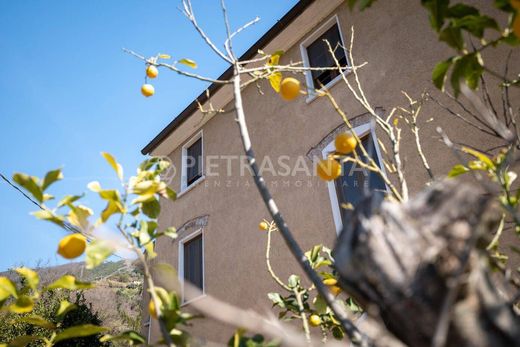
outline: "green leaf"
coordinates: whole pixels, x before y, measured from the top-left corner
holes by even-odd
[[[59,226],[63,226],[64,221],[63,217],[55,214],[48,210],[40,210],[30,213],[34,216],[39,219],[48,221],[58,225]]]
[[[462,151],[471,155],[477,158],[478,159],[486,165],[488,169],[494,169],[495,165],[491,159],[486,155],[476,150],[466,147],[462,147]]]
[[[8,347],[24,347],[31,343],[32,342],[40,340],[44,340],[43,339],[42,337],[25,335],[26,336],[21,336],[16,338],[10,342],[7,346]]]
[[[475,160],[473,161],[469,161],[468,163],[468,167],[472,170],[487,170],[487,165],[481,161],[479,160]]]
[[[29,324],[39,326],[48,329],[55,329],[56,325],[48,321],[42,317],[38,315],[33,315],[25,317],[24,317],[20,320]]]
[[[60,305],[56,313],[57,317],[61,319],[63,317],[69,312],[77,308],[77,305],[73,304],[66,300],[62,300],[60,303]]]
[[[451,18],[461,18],[470,15],[479,15],[479,10],[474,7],[462,3],[458,3],[448,8],[446,12],[446,17]]]
[[[41,189],[44,191],[52,184],[57,181],[63,179],[63,175],[61,169],[57,169],[47,172],[47,173],[44,178],[43,181]]]
[[[173,201],[174,200],[175,200],[177,196],[175,191],[172,189],[168,187],[166,187],[166,192],[167,198]]]
[[[516,46],[520,45],[520,37],[517,37],[514,32],[510,32],[507,36],[501,38],[501,41],[511,46]]]
[[[495,0],[494,2],[496,7],[499,9],[503,11],[510,12],[515,12],[515,9],[512,7],[510,1],[512,0]]]
[[[43,203],[43,192],[41,188],[38,183],[38,177],[31,176],[21,173],[17,173],[13,175],[13,180],[31,194],[38,202]]]
[[[6,277],[0,277],[0,301],[2,301],[12,296],[16,298],[18,297],[18,295],[16,287],[10,279]]]
[[[197,63],[194,61],[190,59],[185,59],[185,58],[178,61],[181,64],[183,64],[188,66],[194,69],[197,68]]]
[[[493,18],[483,15],[468,15],[461,18],[455,19],[452,22],[452,26],[456,28],[461,28],[469,32],[478,38],[482,38],[484,34],[484,30],[488,28],[492,29],[499,30],[499,27],[497,23]]]
[[[443,90],[444,90],[444,85],[446,78],[447,73],[453,62],[452,58],[448,59],[448,60],[441,62],[438,63],[433,70],[432,75],[432,79],[434,84],[438,89]]]
[[[352,312],[362,312],[363,310],[350,296],[346,301],[349,308]]]
[[[43,195],[43,199],[44,203],[46,201],[53,200],[55,197],[53,195],[44,193]]]
[[[445,17],[449,4],[449,0],[421,0],[422,5],[428,9],[429,13],[430,24],[432,28],[438,32],[441,30],[444,24]]]
[[[282,79],[282,75],[281,72],[275,72],[271,74],[270,74],[268,78],[271,86],[277,93],[280,91],[280,87]]]
[[[459,51],[463,49],[464,47],[464,40],[463,38],[461,29],[448,26],[440,32],[439,36],[439,40],[445,42],[450,46],[458,50]]]
[[[122,166],[118,163],[112,155],[106,152],[101,152],[101,154],[109,164],[114,170],[120,180],[123,180],[123,170]]]
[[[100,183],[97,181],[93,181],[87,184],[87,188],[94,192],[100,192],[102,189]]]
[[[338,326],[334,326],[332,329],[332,334],[334,338],[338,340],[342,340],[343,339],[345,334],[344,334],[343,330],[339,327]]]
[[[451,82],[452,87],[456,96],[458,96],[460,92],[460,83],[464,80],[470,88],[474,89],[478,86],[479,80],[483,72],[483,68],[480,55],[477,53],[471,53],[459,58],[455,58],[455,63],[452,71]]]
[[[11,312],[20,314],[25,313],[31,312],[33,310],[34,306],[34,301],[29,297],[25,295],[22,295],[17,298],[15,302],[11,304],[8,308]]]
[[[129,330],[122,333],[116,336],[108,335],[103,336],[100,340],[100,342],[119,341],[128,341],[130,345],[139,344],[144,344],[146,343],[146,339],[141,335],[137,332],[133,330]]]
[[[109,201],[107,205],[101,214],[101,220],[103,223],[107,221],[113,214],[120,213],[124,210],[123,209],[121,205],[115,202],[111,201]]]
[[[305,255],[309,260],[311,263],[315,263],[318,259],[318,258],[320,251],[321,253],[322,245],[315,245],[311,250],[311,251],[306,252]]]
[[[139,244],[143,245],[150,241],[151,239],[151,232],[149,232],[147,222],[143,220],[141,220],[140,223],[140,227],[138,233]]]
[[[57,334],[54,340],[54,343],[72,338],[83,337],[94,335],[107,331],[109,329],[91,324],[85,324],[68,328]]]
[[[457,164],[452,168],[448,174],[448,177],[455,177],[465,173],[469,172],[470,170],[464,166],[460,164]]]
[[[172,227],[169,227],[160,234],[162,234],[173,239],[175,239],[179,236],[178,235],[176,231],[176,228]]]
[[[39,283],[39,276],[37,272],[36,272],[31,269],[25,267],[21,267],[14,270],[19,274],[26,279],[28,286],[34,290],[36,290]]]
[[[327,311],[328,307],[326,301],[319,295],[317,295],[314,300],[313,302],[315,309],[315,311],[319,314],[325,314]]]
[[[272,54],[268,62],[267,63],[268,66],[274,66],[279,65],[279,61],[280,57],[284,54],[284,51],[282,50],[278,50]]]
[[[148,260],[154,259],[157,255],[157,254],[154,250],[155,246],[154,242],[148,242],[144,247],[146,252],[146,256]]]
[[[68,216],[68,221],[73,225],[83,230],[87,230],[89,226],[88,218],[93,215],[93,211],[89,208],[82,205],[76,206],[70,205],[71,209]]]
[[[113,254],[115,250],[113,246],[106,240],[102,240],[96,239],[91,242],[87,245],[86,252],[86,257],[85,261],[87,269],[92,269],[96,267],[101,264],[104,260]]]
[[[61,288],[62,289],[75,290],[88,289],[93,287],[92,283],[78,281],[74,276],[70,275],[65,275],[60,278],[54,282],[50,284],[47,288],[49,290]]]
[[[153,199],[153,200],[147,202],[143,202],[142,205],[142,212],[147,216],[154,219],[158,217],[160,213],[160,209],[161,210],[159,201],[157,199]]]
[[[272,292],[267,294],[268,298],[273,302],[273,306],[278,306],[282,308],[285,308],[285,303],[283,299],[279,293]]]
[[[300,283],[300,277],[294,274],[290,276],[288,280],[288,285],[290,288],[294,288],[298,286]]]

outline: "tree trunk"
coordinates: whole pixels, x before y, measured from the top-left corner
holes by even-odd
[[[367,199],[352,213],[339,238],[335,250],[336,268],[340,276],[341,286],[365,307],[369,315],[382,320],[392,334],[409,346],[453,346],[520,346],[520,319],[492,281],[485,257],[478,249],[483,236],[490,236],[496,228],[500,214],[493,202],[494,198],[484,194],[474,186],[453,180],[435,184],[407,203],[402,205],[387,201],[382,202],[376,195]]]

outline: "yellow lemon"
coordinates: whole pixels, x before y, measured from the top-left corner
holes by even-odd
[[[333,285],[335,286],[330,286],[329,289],[334,296],[338,296],[341,292],[342,290],[339,286]]]
[[[520,9],[519,9],[516,15],[516,17],[513,24],[513,30],[518,39],[519,37],[520,39]],[[519,2],[520,4],[520,1]]]
[[[259,225],[259,229],[261,230],[265,230],[265,231],[269,230],[269,226],[268,223],[267,223],[263,221],[264,222],[260,222]]]
[[[294,99],[299,95],[300,89],[300,83],[297,79],[290,77],[283,79],[280,85],[280,94],[283,99],[287,101],[290,101]]]
[[[344,154],[348,154],[352,152],[356,147],[357,145],[357,141],[355,137],[350,134],[344,133],[338,135],[335,139],[335,143],[336,151],[339,153]]]
[[[148,309],[150,316],[156,319],[158,318],[158,316],[156,308],[154,303],[153,300],[150,300],[149,302]]]
[[[326,181],[330,181],[335,179],[341,175],[341,167],[340,163],[332,158],[327,158],[329,159],[324,159],[319,162],[316,168],[317,173],[320,178]]]
[[[144,84],[141,88],[141,92],[145,97],[149,97],[153,95],[154,95],[155,91],[153,85],[149,84]]]
[[[158,73],[158,69],[153,65],[149,65],[146,70],[146,74],[149,78],[153,78],[152,79],[157,77],[159,72]]]
[[[314,314],[309,317],[309,321],[310,325],[316,327],[320,325],[321,323],[321,319],[318,315]]]
[[[337,284],[337,280],[334,278],[328,278],[323,280],[323,284],[324,284],[328,286],[335,286]]]
[[[75,234],[68,235],[60,240],[58,247],[58,253],[62,256],[67,259],[72,259],[80,256],[84,251],[86,247],[86,237],[79,233],[73,233]]]

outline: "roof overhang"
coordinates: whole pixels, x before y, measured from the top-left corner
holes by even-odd
[[[257,57],[259,49],[269,52],[279,50],[287,50],[296,44],[306,32],[319,23],[343,2],[343,0],[328,0],[324,1],[306,0],[301,0],[252,46],[241,56],[239,60],[249,60]],[[200,112],[199,105],[207,106],[208,96],[214,109],[220,109],[224,107],[232,100],[233,94],[229,85],[225,85],[213,83],[190,104],[176,117],[154,138],[141,150],[142,154],[161,155],[168,155],[183,143],[195,132],[214,116],[214,114]],[[229,67],[218,79],[227,80],[233,76],[233,68]],[[300,35],[294,35],[295,31]]]

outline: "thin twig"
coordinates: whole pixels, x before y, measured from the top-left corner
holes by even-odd
[[[277,284],[287,291],[291,292],[291,288],[288,287],[276,274],[272,268],[270,261],[271,236],[274,226],[270,225],[268,230],[267,233],[267,238],[266,255],[265,255],[267,267],[268,271]]]
[[[239,65],[235,63],[233,80],[234,84],[233,90],[235,99],[236,121],[239,127],[242,142],[243,146],[254,181],[267,208],[271,216],[275,222],[289,249],[313,284],[315,285],[318,292],[324,299],[339,320],[346,333],[354,344],[362,346],[372,346],[373,344],[348,318],[346,313],[327,288],[322,282],[319,276],[312,268],[306,257],[290,231],[275,202],[258,168],[252,146],[248,128],[246,123],[242,100]]]
[[[196,30],[209,47],[220,57],[228,63],[233,64],[232,57],[228,57],[215,46],[215,45],[198,24],[194,15],[193,9],[190,0],[182,0],[183,5],[184,9],[184,13],[188,19],[192,24]]]
[[[209,82],[217,84],[231,84],[231,82],[227,80],[218,80],[206,77],[196,74],[184,71],[179,69],[174,65],[161,62],[152,61],[137,53],[129,49],[123,48],[122,50],[127,53],[136,57],[144,61],[148,64],[153,65],[159,67],[164,67],[169,69],[181,75],[188,77],[197,79],[202,81]]]

